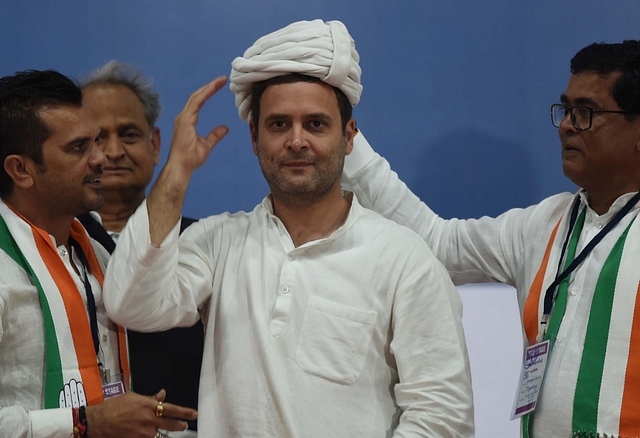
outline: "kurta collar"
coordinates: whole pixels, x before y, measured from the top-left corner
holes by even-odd
[[[342,195],[345,196],[351,193],[352,199],[350,209],[347,217],[343,225],[337,229],[330,235],[328,237],[308,242],[295,249],[300,249],[324,243],[333,241],[339,238],[344,234],[358,221],[364,210],[358,201],[356,196],[354,193],[341,190]],[[284,232],[291,241],[291,238],[283,223],[274,213],[271,195],[267,195],[263,200],[261,204],[265,211],[271,225],[272,223],[281,233]]]

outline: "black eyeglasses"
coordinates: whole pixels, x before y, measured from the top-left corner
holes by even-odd
[[[595,110],[581,105],[577,105],[572,107],[568,107],[562,104],[553,104],[551,107],[551,120],[554,127],[559,128],[562,122],[569,113],[571,121],[575,129],[580,130],[586,130],[591,129],[593,113],[605,113],[628,114],[640,114],[636,112],[604,110]]]

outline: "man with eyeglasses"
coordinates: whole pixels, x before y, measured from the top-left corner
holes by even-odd
[[[496,218],[446,221],[440,218],[415,196],[390,168],[388,162],[374,152],[361,134],[355,137],[353,153],[346,160],[342,187],[354,191],[364,205],[418,232],[444,264],[456,284],[475,282],[500,282],[516,286],[525,331],[530,346],[549,341],[550,353],[539,398],[533,412],[523,417],[523,437],[599,437],[640,436],[640,303],[640,221],[636,220],[640,192],[640,41],[626,41],[618,44],[593,44],[579,51],[571,61],[571,77],[560,103],[551,106],[552,123],[559,129],[564,173],[581,188],[575,195],[564,193],[553,196],[530,208],[510,210]]]

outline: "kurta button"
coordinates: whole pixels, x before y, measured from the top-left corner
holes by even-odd
[[[59,250],[59,254],[64,257],[65,256],[67,255],[67,250],[64,248],[60,248]]]
[[[287,257],[290,262],[293,262],[295,259],[295,257],[290,255]]]
[[[282,289],[281,288],[283,294],[287,294],[289,292],[289,288],[287,286],[283,286]]]
[[[603,226],[601,222],[596,222],[595,225],[596,228],[601,229]]]
[[[573,288],[571,291],[571,295],[575,296],[576,294],[577,296],[578,290],[575,288]]]
[[[103,342],[107,342],[108,338],[106,334],[103,334],[102,338]]]

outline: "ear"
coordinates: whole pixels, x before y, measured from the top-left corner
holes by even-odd
[[[252,144],[253,146],[253,151],[255,155],[258,155],[258,137],[257,128],[254,124],[252,120],[249,121],[249,126]]]
[[[161,139],[160,130],[158,127],[154,127],[151,136],[152,151],[154,166],[158,165],[160,155],[161,143]]]
[[[36,171],[34,162],[21,155],[12,154],[6,157],[4,164],[4,169],[13,181],[15,186],[22,189],[28,189],[34,185],[33,174]]]
[[[348,155],[352,152],[353,146],[353,141],[356,134],[357,133],[356,122],[352,117],[348,122],[346,126],[345,135],[346,147],[345,154]]]

